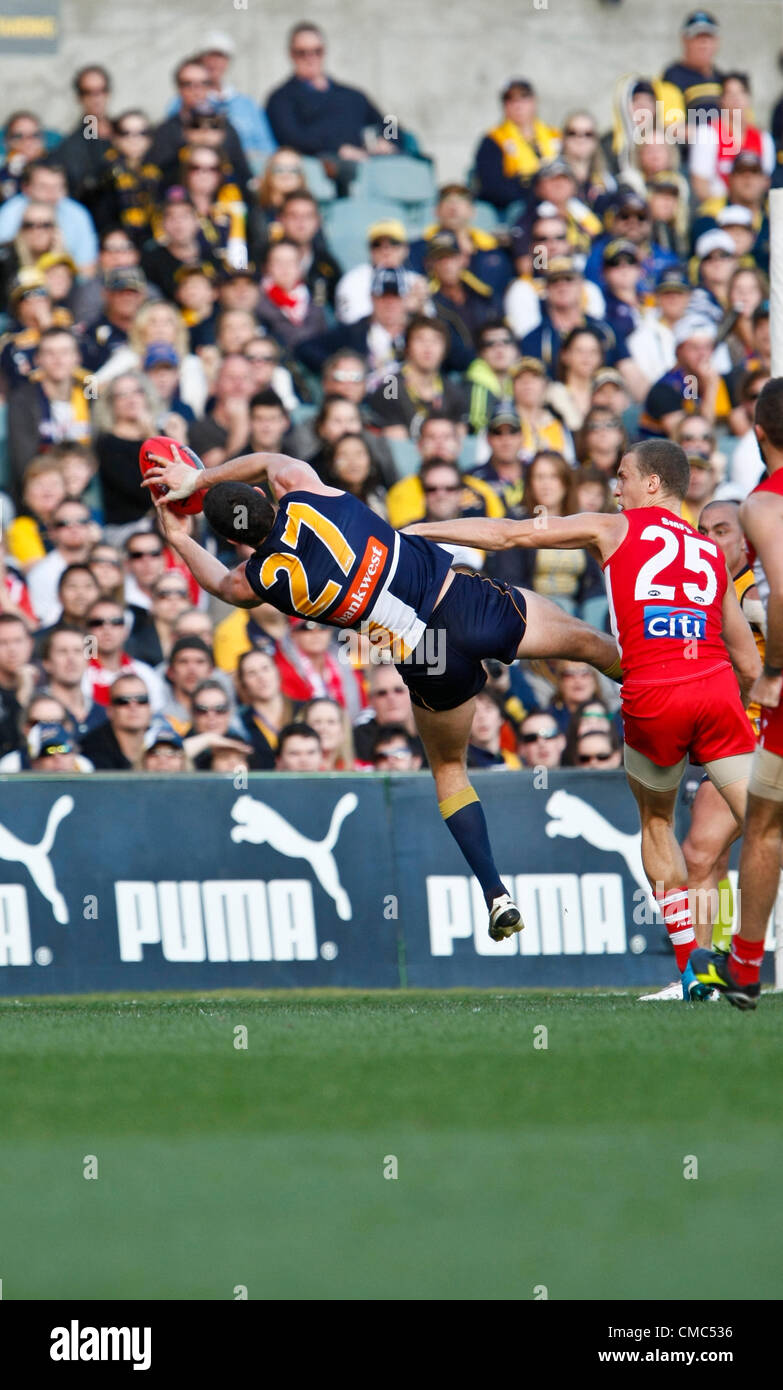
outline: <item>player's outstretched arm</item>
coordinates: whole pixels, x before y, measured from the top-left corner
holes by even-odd
[[[582,513],[567,517],[556,517],[542,513],[532,519],[521,521],[506,519],[461,519],[450,521],[416,523],[404,528],[404,533],[418,535],[435,542],[452,542],[487,550],[497,551],[518,548],[586,548],[595,551],[604,559],[613,553],[626,534],[628,524],[622,514]]]
[[[179,517],[161,500],[156,504],[162,527],[168,543],[181,557],[201,588],[233,606],[251,608],[258,606],[260,600],[244,576],[244,563],[230,570],[215,557],[209,553],[189,535],[183,518]]]
[[[169,502],[190,496],[195,491],[212,487],[221,482],[235,481],[253,484],[267,480],[278,498],[289,491],[302,490],[316,492],[333,491],[326,488],[314,470],[305,462],[283,454],[259,452],[232,459],[214,468],[201,470],[195,469],[183,460],[176,446],[172,446],[173,462],[162,455],[148,454],[157,466],[148,470],[142,483],[143,487],[164,486],[168,489],[166,497]]]
[[[761,662],[755,640],[747,620],[739,604],[733,585],[730,580],[723,600],[722,613],[722,634],[738,680],[744,704],[749,704],[752,689],[761,673]]]

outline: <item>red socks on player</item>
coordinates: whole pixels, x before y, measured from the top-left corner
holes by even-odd
[[[663,916],[665,925],[675,954],[678,970],[682,973],[685,969],[689,958],[697,944],[689,907],[687,886],[682,886],[668,891],[661,895],[656,894],[656,900]]]
[[[758,983],[764,954],[764,940],[748,941],[741,936],[734,934],[731,940],[730,960],[731,964],[731,974],[739,985],[748,985]]]

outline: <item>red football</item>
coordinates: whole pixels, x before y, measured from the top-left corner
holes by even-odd
[[[168,437],[154,437],[145,440],[140,449],[139,462],[142,475],[146,474],[149,469],[157,466],[156,461],[148,456],[153,453],[174,462],[173,448],[177,449],[181,459],[196,469],[203,470],[204,465],[195,453],[187,447]],[[199,489],[186,498],[171,503],[171,510],[180,516],[201,513],[206,489]],[[156,498],[166,495],[166,486],[152,486],[149,490]]]

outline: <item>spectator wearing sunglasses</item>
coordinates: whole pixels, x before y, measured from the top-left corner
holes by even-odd
[[[404,725],[391,725],[377,730],[372,749],[372,766],[378,772],[412,772],[421,770],[421,759],[414,742]]]
[[[157,674],[150,666],[128,655],[124,648],[130,632],[130,622],[121,605],[109,599],[99,598],[87,612],[87,633],[92,639],[88,664],[93,699],[98,704],[106,706],[109,702],[109,692],[113,681],[120,672],[137,674],[146,686],[153,712],[160,711],[165,701],[165,691]]]
[[[45,255],[62,249],[62,237],[52,207],[47,203],[29,201],[14,239],[6,241],[0,247],[0,310],[8,311],[11,290],[18,282],[19,274],[22,269],[30,271],[36,269],[41,258]]]
[[[159,126],[155,132],[149,154],[150,161],[162,170],[165,183],[170,184],[176,180],[181,150],[187,143],[186,129],[191,126],[195,111],[208,102],[212,78],[207,69],[198,59],[188,58],[179,64],[173,75],[179,100],[179,109]],[[222,141],[226,157],[244,197],[252,173],[236,130],[230,120],[221,115],[223,130]]]
[[[232,706],[225,690],[218,681],[207,679],[195,687],[192,699],[193,722],[184,735],[184,746],[187,757],[197,771],[212,770],[212,754],[217,750],[233,752],[237,756],[250,757],[253,750],[241,727],[234,723]]]
[[[240,92],[227,80],[229,67],[236,53],[236,46],[230,35],[213,30],[205,37],[203,49],[195,55],[207,73],[207,95],[217,111],[227,119],[236,131],[245,154],[254,171],[258,172],[265,156],[275,149],[276,143],[265,113],[251,97]],[[179,95],[172,101],[168,111],[170,117],[181,109],[182,99]]]
[[[3,131],[5,144],[5,160],[0,170],[0,202],[4,202],[19,193],[21,188],[21,175],[28,162],[45,156],[46,148],[40,122],[33,112],[18,109],[7,118]]]
[[[499,403],[513,396],[513,368],[519,357],[519,353],[515,337],[503,318],[489,320],[481,327],[476,337],[477,355],[469,365],[465,373],[465,380],[470,386],[469,422],[473,433],[486,428],[488,420]]]
[[[150,726],[151,718],[150,696],[144,682],[133,672],[120,672],[109,686],[106,708],[107,719],[101,726],[86,734],[82,740],[82,751],[90,760],[96,770],[130,771],[139,769],[144,749],[145,736]]]
[[[77,265],[81,274],[85,276],[92,274],[98,253],[98,242],[92,218],[84,205],[67,195],[65,169],[50,156],[27,164],[22,175],[22,191],[0,207],[0,242],[7,242],[14,238],[25,220],[28,206],[33,203],[44,203],[61,231],[62,244],[55,249],[65,249]],[[88,146],[95,142],[83,141]]]
[[[112,142],[112,125],[107,113],[112,87],[110,75],[103,66],[90,64],[79,69],[73,78],[72,87],[80,108],[79,117],[72,131],[56,148],[56,160],[65,168],[70,196],[90,206],[100,181],[103,158]]]
[[[144,110],[132,108],[125,111],[113,121],[113,140],[103,157],[97,173],[97,185],[94,203],[94,217],[100,232],[112,227],[120,227],[139,250],[152,234],[152,219],[161,194],[162,172],[148,157],[152,138],[152,128]]]
[[[531,83],[522,79],[512,79],[500,94],[503,118],[499,124],[487,132],[478,146],[475,162],[478,197],[501,210],[525,197],[542,162],[553,159],[558,154],[560,143],[559,132],[538,119],[536,93]]]
[[[576,197],[592,208],[598,198],[615,189],[616,183],[608,169],[594,119],[588,111],[577,110],[566,116],[563,127],[562,144],[560,154],[570,167],[576,181]]]
[[[482,480],[492,488],[503,505],[505,515],[519,520],[526,514],[523,503],[525,484],[522,455],[522,433],[520,419],[513,405],[507,401],[501,401],[494,410],[487,425],[487,438],[491,451],[490,458],[483,464],[475,468],[466,476]]]
[[[548,713],[533,711],[522,722],[520,727],[518,749],[523,766],[531,769],[541,767],[554,768],[560,766],[565,746],[565,737],[552,715]]]
[[[57,594],[57,587],[64,570],[72,564],[86,564],[91,547],[97,539],[97,529],[88,509],[81,501],[65,498],[52,513],[47,529],[47,535],[53,547],[45,557],[32,565],[27,574],[27,582],[31,602],[42,626],[46,627],[56,622],[60,612],[60,604]]]
[[[598,731],[585,732],[577,738],[574,766],[596,770],[612,770],[620,767],[622,763],[622,752],[616,732],[611,728],[606,734]]]
[[[371,284],[376,269],[405,269],[409,254],[408,237],[403,223],[397,219],[388,219],[371,225],[367,230],[368,259],[365,263],[355,266],[343,275],[337,285],[335,297],[335,310],[338,321],[345,324],[351,324],[369,316],[372,311]],[[427,288],[425,279],[409,270],[406,279],[410,310],[423,311],[427,298]],[[414,293],[417,297],[415,304],[411,298]]]
[[[178,571],[166,570],[154,583],[151,590],[151,606],[149,610],[134,609],[133,629],[125,644],[128,655],[154,668],[168,659],[175,640],[175,625],[179,616],[191,607],[190,594],[184,577]]]

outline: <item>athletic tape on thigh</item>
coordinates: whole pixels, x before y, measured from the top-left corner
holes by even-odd
[[[749,777],[751,769],[753,754],[747,753],[708,761],[704,765],[705,770],[710,779],[718,790],[731,784]]]
[[[783,758],[769,750],[758,746],[753,757],[748,790],[755,796],[775,802],[783,802]]]
[[[685,757],[675,766],[666,768],[656,765],[642,753],[632,748],[626,742],[623,753],[624,763],[627,773],[642,785],[652,790],[663,791],[672,790],[678,786],[687,762]]]

